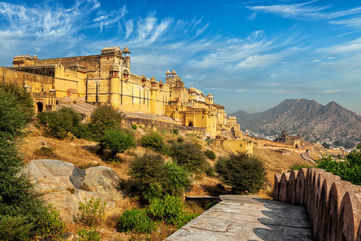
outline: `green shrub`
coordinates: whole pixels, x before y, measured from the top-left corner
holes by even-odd
[[[91,226],[98,225],[103,221],[104,217],[104,210],[106,205],[101,199],[97,198],[97,199],[92,198],[88,201],[82,202],[79,203],[79,214],[75,217],[75,221],[81,223],[86,224],[84,225]]]
[[[161,136],[156,132],[150,132],[142,137],[141,140],[141,145],[144,147],[150,148],[158,152],[164,152],[165,150],[165,145],[162,136]]]
[[[40,123],[45,126],[46,134],[56,138],[63,139],[67,136],[69,132],[72,133],[78,131],[73,131],[79,129],[81,118],[80,114],[79,114],[70,108],[63,108],[59,110],[52,112],[43,112],[38,114],[38,118]]]
[[[17,85],[13,84],[0,84],[0,92],[3,91],[11,95],[15,98],[15,100],[17,107],[18,108],[22,110],[22,114],[26,123],[28,123],[33,120],[32,119],[34,115],[34,111],[33,100],[30,94],[31,93],[26,92],[24,88],[19,88]]]
[[[154,230],[155,226],[155,223],[149,218],[144,210],[134,209],[130,210],[128,210],[123,213],[119,220],[117,224],[117,230],[120,232],[128,232],[133,231],[139,233],[150,233]]]
[[[177,196],[181,196],[191,184],[191,180],[189,176],[189,173],[183,168],[175,163],[171,163],[169,162],[164,165],[163,169],[164,173],[161,179],[160,183],[161,183],[164,194],[168,194]]]
[[[22,130],[31,119],[33,111],[33,107],[29,108],[28,106],[21,102],[19,102],[18,97],[2,88],[0,84],[0,87],[0,132],[6,133],[9,137],[13,138],[22,134]]]
[[[147,215],[156,220],[160,220],[165,222],[165,223],[174,225],[178,226],[182,226],[193,218],[195,217],[195,215],[185,212],[183,204],[180,198],[168,195],[167,195],[162,199],[153,199],[150,204],[147,208]]]
[[[214,168],[211,166],[209,166],[205,171],[206,175],[210,177],[214,177],[215,175]]]
[[[20,174],[24,166],[23,162],[19,157],[15,147],[15,137],[23,136],[22,130],[32,118],[33,112],[32,100],[28,94],[14,86],[6,86],[0,85],[0,237],[4,240],[32,240],[35,236],[43,240],[55,239],[63,232],[64,224],[53,210],[47,207],[35,196],[29,181],[25,176]]]
[[[81,138],[90,140],[94,139],[93,136],[93,134],[90,129],[88,125],[87,124],[79,123],[79,125],[75,126],[73,126],[72,131],[71,129],[72,134],[78,138]]]
[[[50,147],[48,147],[44,146],[34,151],[33,153],[38,159],[39,157],[46,158],[52,158],[56,159],[57,157],[57,156],[54,152],[54,148]]]
[[[211,150],[207,150],[203,153],[207,156],[206,157],[212,160],[215,160],[216,158],[216,154]]]
[[[231,185],[233,193],[241,193],[245,192],[254,193],[258,191],[263,187],[265,180],[265,170],[263,162],[255,157],[242,153],[232,154],[227,158],[219,160],[216,164],[216,171],[218,172],[224,183]]]
[[[179,133],[179,129],[173,129],[172,131],[174,135],[178,135]]]
[[[188,173],[182,168],[174,163],[165,163],[163,158],[159,155],[146,154],[141,157],[136,158],[130,165],[129,175],[131,176],[131,180],[134,184],[135,191],[146,201],[148,202],[154,198],[160,198],[166,194],[177,195],[181,195],[185,189],[189,187],[191,183]]]
[[[135,146],[135,142],[134,137],[131,133],[122,129],[108,129],[107,131],[106,129],[104,136],[101,140],[101,145],[103,149],[109,149],[112,153],[113,158],[117,153],[121,153],[130,148]]]
[[[0,234],[1,240],[6,241],[27,241],[31,235],[31,231],[33,228],[34,224],[28,222],[24,216],[1,216],[0,214]]]
[[[37,230],[36,234],[41,237],[42,237],[43,240],[56,240],[61,237],[64,233],[65,229],[65,225],[63,221],[61,219],[58,212],[50,206],[46,207],[44,207],[46,206],[42,207],[40,213],[39,218],[35,224],[36,224]]]
[[[299,170],[303,168],[312,168],[312,166],[310,165],[297,163],[297,164],[292,165],[290,168],[292,170],[296,170],[294,171]]]
[[[163,194],[163,189],[160,183],[164,172],[163,168],[165,163],[163,158],[159,155],[146,154],[142,156],[137,158],[130,164],[129,173],[131,177],[131,181],[133,181],[135,190],[145,201],[150,200],[154,197],[159,197]]]
[[[180,143],[174,143],[172,146],[171,144],[170,153],[171,156],[177,164],[183,167],[187,170],[191,172],[199,173],[204,172],[207,167],[207,164],[205,156],[203,152],[202,153],[202,148],[199,144],[186,142],[182,142]]]
[[[123,118],[122,114],[113,108],[114,107],[108,106],[103,105],[98,107],[97,107],[95,111],[92,113],[91,118],[89,125],[89,129],[93,134],[95,140],[101,140],[101,139],[104,135],[105,131],[109,129],[117,129],[121,128],[121,122]]]
[[[131,125],[132,129],[136,130],[137,129],[137,125],[136,124],[132,124],[132,127]]]
[[[98,232],[94,229],[89,230],[85,229],[82,229],[77,232],[77,233],[79,237],[76,241],[101,241],[101,236],[99,232]]]
[[[327,156],[329,157],[324,157],[320,160],[318,161],[317,166],[319,168],[325,169],[327,171],[339,176],[344,180],[352,182],[352,183],[357,185],[361,185],[361,152],[358,150],[354,150],[347,155],[345,159],[347,160],[343,161],[337,161],[332,158],[333,157]]]

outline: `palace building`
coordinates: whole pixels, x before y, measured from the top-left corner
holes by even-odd
[[[13,58],[13,67],[0,67],[0,81],[8,83],[14,83],[26,89],[33,96],[35,108],[37,112],[56,110],[60,106],[65,103],[79,104],[83,103],[92,104],[108,104],[125,113],[141,113],[157,117],[166,117],[177,125],[187,127],[202,128],[208,136],[215,137],[226,132],[237,138],[242,136],[239,126],[235,117],[227,116],[223,106],[215,104],[211,94],[206,95],[196,88],[186,88],[182,80],[175,70],[166,71],[164,82],[153,77],[149,78],[143,75],[137,75],[131,72],[131,63],[130,52],[128,48],[111,47],[102,49],[99,55],[41,59],[36,56],[23,55]]]

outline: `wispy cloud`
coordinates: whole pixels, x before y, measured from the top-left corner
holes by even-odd
[[[128,39],[133,32],[134,28],[134,21],[132,20],[128,20],[125,25],[126,33],[126,34],[125,38]]]
[[[293,4],[283,4],[265,5],[247,6],[247,8],[253,11],[258,12],[262,12],[275,14],[280,15],[284,17],[290,18],[291,17],[295,18],[312,19],[333,19],[352,15],[361,13],[361,7],[358,7],[344,10],[336,11],[330,11],[331,5],[320,6],[314,5],[319,1],[309,1],[301,3]]]
[[[361,17],[356,17],[354,18],[339,20],[330,21],[329,23],[337,25],[343,25],[351,28],[360,29],[361,25]]]
[[[360,52],[361,50],[361,38],[360,38],[340,44],[325,48],[322,48],[317,51],[321,52],[326,52],[332,54],[340,54],[351,53]]]

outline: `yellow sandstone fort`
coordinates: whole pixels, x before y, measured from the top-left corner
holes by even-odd
[[[205,131],[206,135],[213,138],[222,136],[222,133],[230,133],[235,138],[241,138],[242,134],[235,117],[227,116],[223,106],[215,104],[211,94],[206,95],[196,88],[186,88],[183,82],[174,70],[165,72],[165,81],[157,81],[154,77],[148,78],[143,75],[137,75],[131,72],[131,63],[130,52],[128,48],[111,47],[102,49],[101,54],[97,55],[42,59],[35,56],[24,55],[13,58],[13,67],[0,67],[0,77],[3,82],[16,84],[23,87],[33,96],[35,108],[37,112],[56,110],[60,106],[65,103],[78,104],[84,103],[88,104],[108,104],[122,112],[132,115],[136,114],[155,117],[169,121],[176,125],[201,129]]]

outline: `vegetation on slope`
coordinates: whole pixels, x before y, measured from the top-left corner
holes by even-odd
[[[24,165],[23,161],[19,157],[15,147],[15,143],[23,134],[22,130],[31,120],[33,108],[31,97],[24,91],[13,86],[0,86],[0,236],[2,240],[30,240],[36,237],[39,239],[47,239],[56,240],[63,232],[65,227],[64,223],[60,220],[59,216],[53,209],[48,207],[36,197],[32,190],[32,187],[29,181],[21,172]]]
[[[343,161],[337,161],[332,158],[333,157],[327,156],[329,157],[324,157],[320,160],[318,162],[317,167],[320,168],[324,169],[327,171],[339,176],[344,180],[349,181],[354,184],[359,185],[361,185],[361,148],[359,145],[358,148],[354,150],[346,156],[345,160]]]

